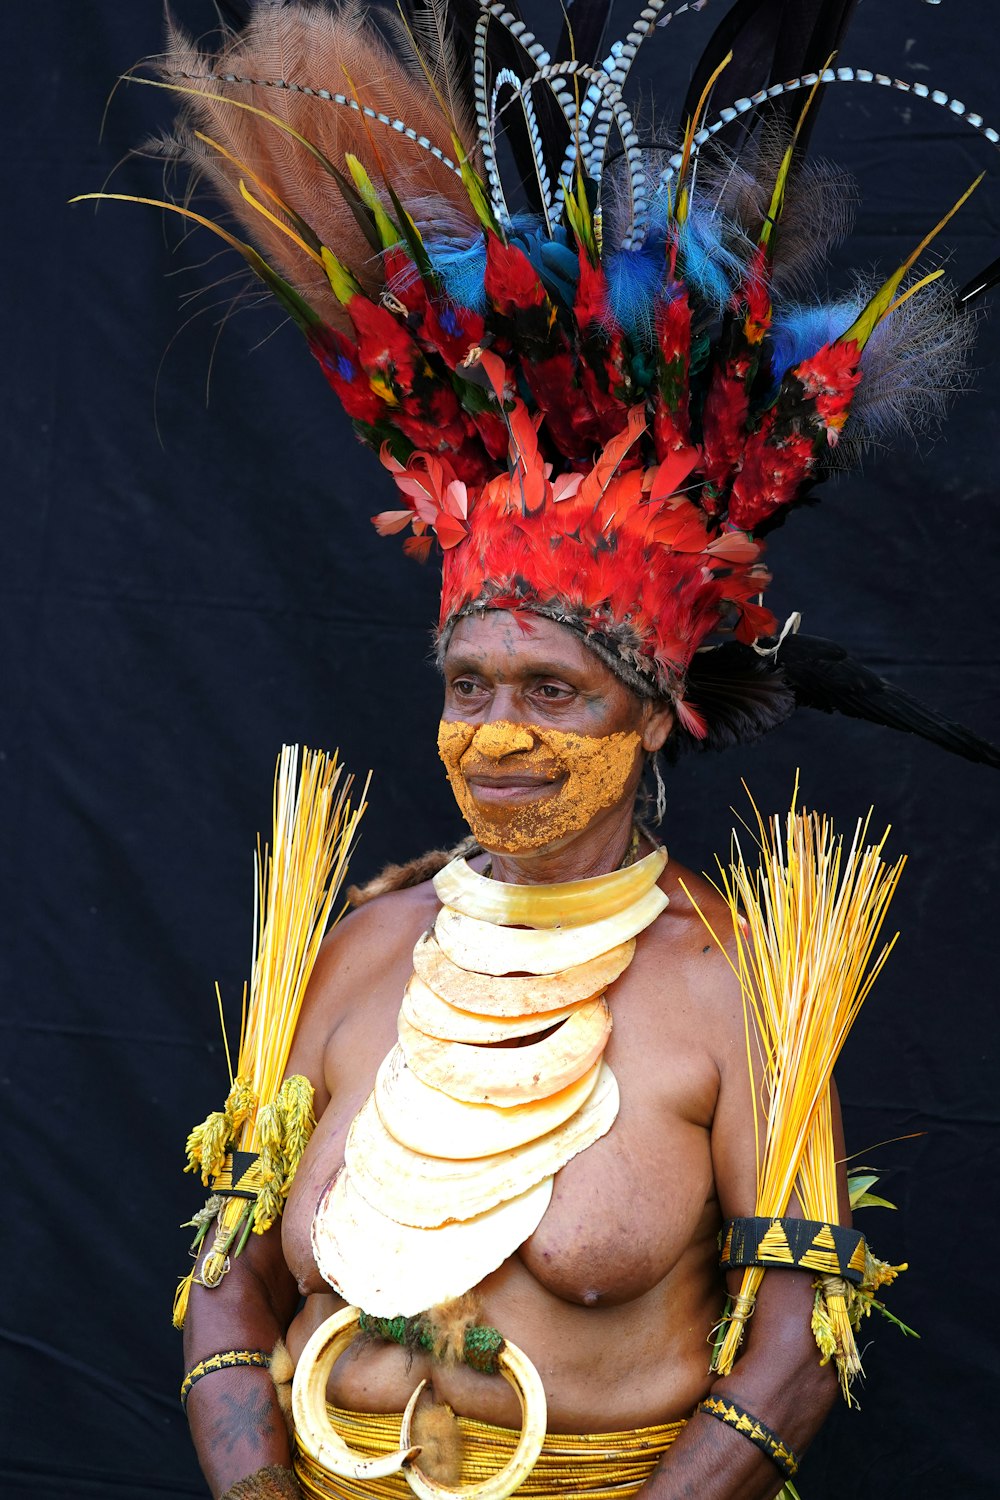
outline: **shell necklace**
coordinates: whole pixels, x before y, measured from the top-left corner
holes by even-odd
[[[668,856],[662,847],[630,866],[599,877],[545,886],[503,884],[478,874],[458,858],[433,879],[442,906],[432,929],[418,940],[398,1019],[398,1042],[379,1067],[374,1090],[353,1121],[346,1144],[344,1168],[321,1197],[311,1231],[319,1271],[347,1301],[379,1317],[410,1316],[469,1291],[534,1233],[550,1201],[554,1174],[610,1129],[619,1110],[618,1085],[602,1056],[613,1026],[604,991],[629,966],[637,938],[669,904],[657,885]]]

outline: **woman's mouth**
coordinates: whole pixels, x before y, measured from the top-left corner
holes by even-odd
[[[498,806],[532,802],[556,794],[565,778],[523,774],[496,775],[478,774],[464,777],[473,796],[479,803]]]

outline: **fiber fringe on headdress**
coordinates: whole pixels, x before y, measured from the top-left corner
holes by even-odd
[[[607,44],[608,3],[575,4],[556,60],[501,0],[408,0],[388,44],[353,2],[257,4],[243,28],[224,31],[214,52],[202,51],[171,26],[155,84],[180,98],[184,112],[172,149],[222,202],[231,228],[209,222],[185,201],[167,206],[214,229],[243,256],[299,327],[362,440],[378,450],[400,493],[399,506],[373,518],[381,534],[409,532],[403,550],[424,559],[437,543],[443,559],[441,642],[462,615],[490,608],[539,612],[576,630],[633,689],[674,701],[681,741],[724,744],[742,723],[761,723],[762,674],[736,652],[727,663],[727,702],[749,701],[713,734],[712,714],[693,689],[695,656],[728,635],[749,649],[777,629],[765,603],[764,538],[828,471],[872,439],[920,427],[962,383],[970,301],[997,278],[993,267],[956,298],[922,262],[930,243],[972,192],[971,186],[885,280],[857,281],[839,298],[808,300],[808,276],[846,226],[852,193],[841,174],[805,161],[805,144],[820,97],[832,84],[875,85],[932,101],[997,145],[999,134],[965,106],[928,87],[833,63],[852,0],[742,0],[723,17],[698,66],[676,141],[643,145],[623,92],[643,43],[705,4],[647,3],[623,41]],[[771,656],[773,722],[796,689]],[[733,78],[733,104],[714,104]]]

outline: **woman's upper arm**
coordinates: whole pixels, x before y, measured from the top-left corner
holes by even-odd
[[[314,1089],[314,1110],[318,1120],[331,1100],[324,1065],[327,1045],[343,1014],[345,1001],[342,979],[347,956],[356,939],[355,921],[346,917],[326,935],[321,945],[305,994],[289,1055],[286,1076],[301,1074],[309,1079]]]

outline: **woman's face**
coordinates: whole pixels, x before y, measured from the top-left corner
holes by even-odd
[[[445,702],[438,744],[458,803],[478,842],[491,852],[515,854],[559,847],[597,820],[631,813],[645,752],[659,749],[673,724],[670,708],[634,695],[568,628],[538,616],[497,611],[458,622],[444,658]]]

